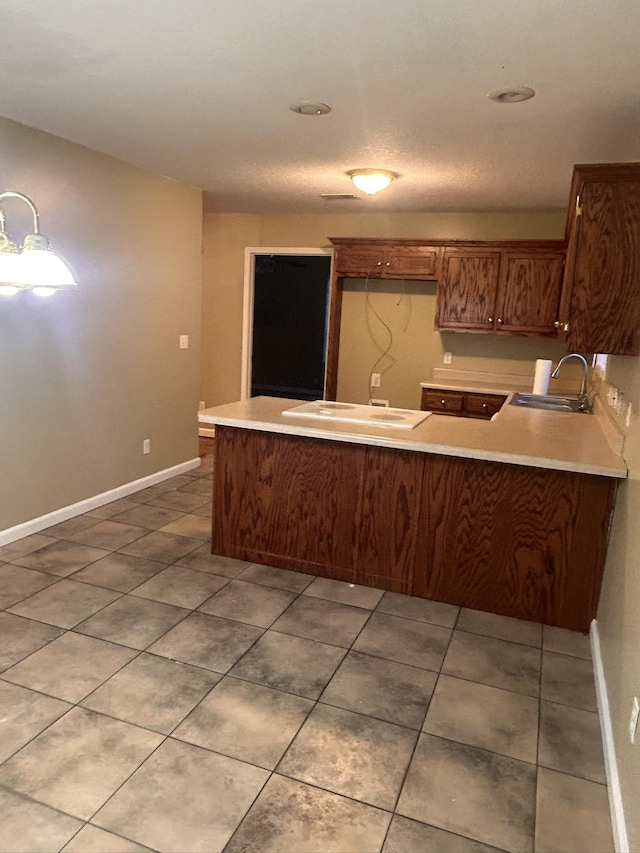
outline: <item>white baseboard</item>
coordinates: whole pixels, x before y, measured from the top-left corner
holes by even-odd
[[[39,517],[4,530],[0,532],[0,547],[76,516],[80,515],[98,507],[129,495],[198,467],[201,463],[200,458],[196,458],[123,485]]]
[[[199,427],[198,433],[200,437],[211,437],[211,438],[215,437],[215,428],[207,428]]]
[[[590,635],[597,699],[603,746],[614,846],[616,853],[630,853],[616,758],[611,716],[601,651],[597,621],[594,619],[591,623]]]

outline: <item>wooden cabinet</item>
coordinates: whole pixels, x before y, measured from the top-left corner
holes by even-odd
[[[506,399],[506,395],[486,394],[475,392],[464,392],[449,390],[427,389],[423,387],[421,398],[421,411],[431,411],[435,414],[445,414],[463,417],[469,417],[483,419],[489,419],[500,410]]]
[[[213,506],[212,553],[384,589],[586,632],[596,613],[616,481],[605,477],[311,438],[220,426],[216,428]]]
[[[564,260],[564,244],[559,241],[537,242],[528,247],[522,244],[477,244],[464,247],[445,247],[441,275],[438,285],[435,327],[440,330],[545,336],[555,336]]]
[[[336,248],[335,257],[335,267],[338,276],[402,279],[437,279],[439,272],[439,263],[441,255],[441,247],[437,245],[428,245],[421,241],[407,240],[370,240],[329,238]]]
[[[567,226],[568,251],[559,319],[559,333],[571,351],[635,355],[640,354],[640,163],[575,166],[574,170]]]

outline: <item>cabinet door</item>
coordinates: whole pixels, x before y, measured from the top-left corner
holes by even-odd
[[[364,246],[359,248],[341,247],[336,250],[335,257],[335,264],[338,275],[349,275],[353,277],[383,277],[388,261],[386,250],[373,246]]]
[[[421,400],[421,411],[431,411],[438,414],[449,414],[458,415],[462,413],[464,402],[464,395],[460,392],[430,389],[423,389]]]
[[[532,254],[504,252],[501,259],[496,324],[496,331],[527,333],[538,335],[556,335],[555,323],[558,314],[564,259],[564,253]]]
[[[500,258],[500,251],[474,249],[444,249],[442,273],[437,290],[436,321],[435,330],[460,330],[493,331],[494,325]]]
[[[572,351],[640,355],[640,167],[636,167],[637,178],[621,180],[584,181],[577,205],[578,214],[572,224],[568,254],[565,304],[569,302],[568,318],[558,318],[568,322],[567,347]]]
[[[421,279],[438,278],[438,263],[442,251],[440,247],[414,246],[405,246],[397,249],[391,249],[388,256],[388,261],[383,274],[387,277],[413,279]]]
[[[464,400],[464,411],[467,416],[483,419],[489,419],[500,410],[506,399],[505,395],[495,395],[475,393],[466,393]]]

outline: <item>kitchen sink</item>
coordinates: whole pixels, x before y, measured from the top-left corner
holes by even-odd
[[[579,396],[573,397],[550,395],[540,395],[524,393],[515,393],[510,404],[521,407],[552,411],[576,413],[591,413],[591,407],[587,398]]]

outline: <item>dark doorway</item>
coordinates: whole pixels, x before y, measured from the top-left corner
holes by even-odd
[[[324,395],[329,292],[331,256],[255,254],[251,380],[251,396],[278,396],[304,400],[322,399]]]

